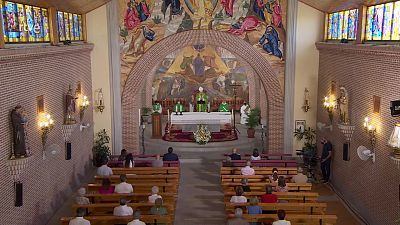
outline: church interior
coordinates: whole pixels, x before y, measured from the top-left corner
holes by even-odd
[[[111,225],[118,224],[137,225],[150,224],[173,225],[384,225],[400,224],[400,94],[400,0],[68,0],[0,0],[0,135],[0,225]]]

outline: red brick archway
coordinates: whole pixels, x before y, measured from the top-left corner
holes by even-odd
[[[130,72],[122,94],[122,135],[124,148],[130,151],[139,151],[139,124],[138,111],[142,104],[140,94],[142,87],[146,85],[147,76],[151,75],[152,70],[170,53],[190,45],[200,44],[220,46],[226,49],[243,60],[252,67],[256,74],[260,79],[266,91],[267,97],[268,120],[267,129],[267,149],[271,151],[283,151],[284,127],[284,105],[282,91],[277,76],[272,69],[269,63],[262,55],[247,42],[238,37],[225,32],[210,30],[191,30],[166,37],[150,48],[138,61],[134,67]]]

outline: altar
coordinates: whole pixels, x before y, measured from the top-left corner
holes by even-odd
[[[183,115],[173,113],[170,115],[170,119],[171,125],[178,127],[183,131],[188,131],[193,132],[197,130],[197,125],[202,124],[207,125],[208,129],[212,132],[219,132],[222,126],[226,124],[231,124],[232,120],[232,114],[229,112],[209,112],[211,113],[203,112],[183,112]]]

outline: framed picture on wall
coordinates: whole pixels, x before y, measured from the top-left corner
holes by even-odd
[[[301,129],[299,130],[302,132],[304,132],[305,131],[306,121],[307,120],[295,120],[295,130]]]

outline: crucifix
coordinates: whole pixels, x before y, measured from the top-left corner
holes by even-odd
[[[232,86],[234,98],[233,107],[233,130],[236,130],[236,120],[235,116],[236,106],[237,92],[237,88],[241,86],[240,84],[235,84],[237,83],[233,80],[232,79],[230,86],[231,88]]]

